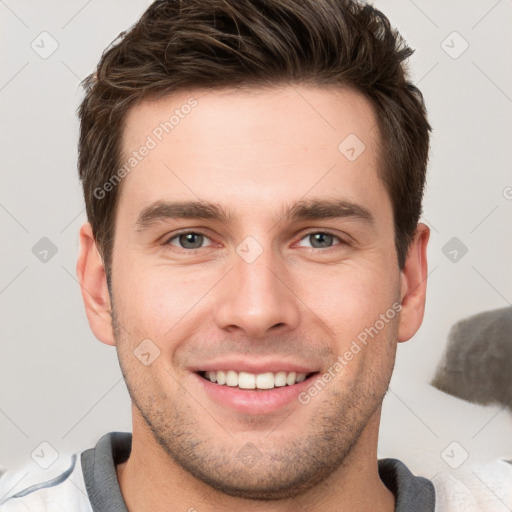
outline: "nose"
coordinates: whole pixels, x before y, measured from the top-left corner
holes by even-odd
[[[278,261],[278,257],[274,257],[270,249],[264,251],[255,261],[249,262],[235,254],[234,259],[234,266],[223,281],[215,312],[215,321],[219,327],[231,333],[241,330],[250,338],[261,338],[271,333],[284,332],[296,328],[299,322],[299,299],[294,293],[287,281],[287,274],[284,267],[284,262]]]

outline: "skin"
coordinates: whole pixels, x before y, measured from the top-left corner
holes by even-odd
[[[101,342],[115,346],[132,400],[133,442],[130,459],[116,468],[122,492],[129,510],[266,511],[333,511],[394,510],[394,497],[378,477],[377,445],[381,406],[392,373],[397,343],[410,339],[422,323],[426,292],[428,227],[419,223],[403,269],[399,270],[395,244],[392,206],[380,176],[379,138],[375,114],[368,100],[353,90],[299,86],[284,86],[267,89],[196,91],[176,94],[135,106],[127,115],[123,144],[126,155],[140,147],[155,127],[193,96],[199,103],[123,180],[116,218],[110,297],[103,264],[88,222],[80,230],[81,248],[77,269],[91,330]],[[364,329],[371,326],[398,301],[403,309],[305,406],[296,401],[268,414],[247,414],[213,401],[203,390],[189,367],[236,354],[249,359],[305,362],[324,374]],[[155,201],[215,201],[234,214],[227,222],[208,219],[163,219],[140,231],[135,225],[140,212]],[[373,223],[353,217],[290,221],[281,216],[282,209],[298,200],[348,200],[371,212]],[[367,147],[355,161],[349,161],[337,148],[349,134],[355,134]],[[134,349],[146,338],[159,348],[160,355],[148,367],[134,356]],[[249,236],[258,241],[263,253],[249,264],[235,249]],[[174,235],[183,229],[206,234],[195,254]],[[248,445],[257,455],[253,464],[244,464],[237,452]],[[336,235],[320,246],[310,234],[326,232]]]

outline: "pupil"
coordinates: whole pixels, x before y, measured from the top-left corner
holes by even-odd
[[[202,237],[204,236],[196,233],[187,233],[189,234],[181,235],[180,238],[180,242],[184,248],[191,248],[193,249],[202,247]],[[195,238],[195,242],[194,244],[194,240]]]
[[[317,233],[311,236],[313,241],[312,246],[315,247],[319,247],[319,245],[315,245],[318,241],[322,247],[329,246],[331,245],[333,237],[334,236],[326,233]]]

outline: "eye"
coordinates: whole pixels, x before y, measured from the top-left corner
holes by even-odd
[[[334,239],[341,243],[345,244],[346,242],[337,236],[333,234],[326,232],[320,231],[322,232],[312,232],[303,237],[301,240],[309,240],[311,245],[305,247],[320,248],[329,248],[333,246]]]
[[[182,249],[195,250],[204,247],[203,242],[206,240],[211,240],[206,235],[202,233],[189,231],[190,232],[183,232],[173,236],[166,241],[165,245],[171,245],[176,246]]]
[[[212,240],[202,232],[189,231],[176,234],[169,238],[164,245],[170,245],[190,251],[198,250],[208,245],[207,242]],[[346,242],[336,235],[323,231],[319,231],[306,234],[299,243],[300,246],[309,247],[316,249],[325,249],[330,248],[336,245],[336,241],[340,244],[346,244]],[[309,244],[303,245],[303,241],[309,241]]]

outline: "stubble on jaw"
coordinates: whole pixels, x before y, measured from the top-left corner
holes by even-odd
[[[280,439],[280,426],[269,435],[262,434],[259,439],[249,435],[250,441],[237,438],[225,429],[220,433],[228,440],[223,442],[213,436],[211,430],[202,426],[201,417],[209,417],[205,411],[196,416],[190,404],[197,405],[186,390],[177,385],[175,398],[151,385],[157,381],[133,365],[138,362],[133,355],[133,341],[121,330],[112,301],[112,322],[121,370],[134,406],[157,444],[169,458],[172,466],[176,465],[215,490],[234,497],[262,501],[279,500],[296,497],[325,481],[348,465],[363,431],[373,417],[378,414],[391,377],[396,347],[391,338],[396,339],[397,320],[391,325],[387,334],[380,342],[388,343],[387,361],[381,361],[379,371],[366,367],[365,375],[360,374],[345,388],[326,387],[320,395],[321,406],[304,426],[300,425],[298,439]],[[252,465],[245,464],[238,453],[248,443],[256,447],[259,459]],[[297,403],[293,412],[281,423],[294,422],[296,426],[301,419],[294,418],[294,413],[301,413],[301,408],[309,406]]]

